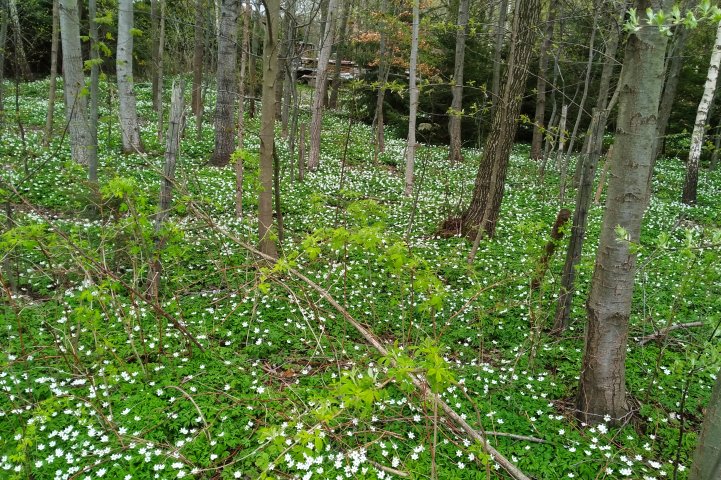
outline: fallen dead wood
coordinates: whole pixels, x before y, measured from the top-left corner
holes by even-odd
[[[645,336],[638,340],[639,345],[644,345],[648,342],[666,337],[671,331],[696,327],[700,327],[706,324],[703,322],[699,321],[697,322],[693,322],[677,324],[672,325],[659,331],[649,335]]]
[[[497,463],[513,478],[517,480],[529,480],[531,479],[514,464],[494,448],[481,433],[477,431],[436,394],[432,393],[428,384],[423,375],[419,374],[409,374],[412,382],[424,400],[437,402],[447,417],[451,420],[471,438],[481,444],[485,451]],[[386,356],[388,352],[384,345],[374,334],[361,324],[325,289],[297,270],[289,268],[285,271],[290,275],[298,279],[307,285],[329,303],[363,337],[367,343],[374,347],[380,354]],[[205,219],[208,225],[254,255],[266,261],[273,263],[278,260],[263,253],[251,245],[239,239],[216,225],[212,218],[199,210],[191,203],[190,208],[200,217]]]

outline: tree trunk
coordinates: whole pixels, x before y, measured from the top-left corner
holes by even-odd
[[[690,29],[683,27],[676,30],[669,49],[667,73],[659,112],[659,117],[657,125],[657,141],[654,147],[654,158],[658,157],[663,149],[665,135],[675,99],[680,78],[680,74],[684,60],[683,56]],[[691,3],[695,4],[697,2],[693,1]]]
[[[261,112],[260,143],[260,182],[258,224],[258,235],[261,251],[269,256],[277,257],[277,249],[273,229],[273,157],[275,113],[275,81],[277,77],[278,59],[278,36],[280,25],[280,0],[265,0],[266,10],[266,24],[263,54],[263,76]]]
[[[595,49],[595,39],[597,28],[598,11],[594,11],[593,25],[589,45],[588,57],[584,81],[582,96],[578,106],[578,110],[576,119],[573,130],[571,134],[567,154],[569,156],[573,153],[573,149],[575,144],[576,138],[581,121],[586,113],[585,106],[588,94],[593,66],[593,61]]]
[[[4,128],[4,83],[5,55],[7,40],[7,30],[9,21],[6,0],[0,0],[0,130]]]
[[[59,39],[59,0],[53,0],[51,52],[50,79],[48,98],[48,109],[46,119],[46,123],[44,139],[43,143],[46,148],[49,146],[52,139],[56,93],[58,65]],[[0,44],[0,49],[4,49],[4,42]],[[0,75],[0,82],[2,82],[2,75]],[[2,97],[0,93],[0,102]]]
[[[568,104],[563,104],[561,110],[559,123],[558,142],[558,147],[556,155],[556,161],[560,171],[559,199],[559,203],[563,204],[565,199],[566,179],[566,174],[567,160],[565,157],[565,144],[567,136],[566,124],[568,112]]]
[[[588,423],[602,422],[607,414],[613,424],[619,424],[628,411],[625,381],[625,362],[628,327],[636,268],[636,255],[631,248],[631,242],[639,242],[641,224],[649,199],[657,118],[664,71],[664,56],[667,39],[657,26],[644,24],[629,38],[624,57],[624,64],[619,81],[621,85],[615,146],[613,153],[606,206],[589,298],[587,303],[588,319],[577,404],[580,419]],[[669,0],[651,4],[645,0],[637,0],[636,5],[638,11],[645,11],[647,7],[666,8]]]
[[[710,167],[709,167],[711,171],[715,171],[717,166],[719,155],[721,152],[721,123],[716,129],[714,144],[714,148],[711,159]]]
[[[163,112],[162,97],[163,93],[164,65],[165,33],[165,14],[166,4],[165,0],[160,0],[160,11],[159,28],[156,59],[156,67],[154,80],[158,85],[153,87],[153,100],[157,117],[157,137],[161,141],[163,130]]]
[[[163,176],[161,183],[158,212],[155,217],[154,229],[155,241],[155,249],[148,275],[148,283],[151,297],[157,299],[159,291],[161,273],[162,271],[161,254],[167,239],[161,233],[164,224],[168,217],[172,202],[172,196],[176,165],[183,125],[183,113],[184,109],[183,98],[183,87],[182,82],[174,83],[172,89],[168,128],[166,138],[165,160]]]
[[[256,112],[257,82],[257,71],[256,60],[259,48],[258,42],[259,32],[257,31],[260,27],[261,22],[254,20],[251,27],[251,53],[249,59],[249,88],[250,96],[249,109],[248,113],[250,118],[255,118]],[[253,19],[253,14],[250,15]]]
[[[405,196],[409,196],[413,193],[414,179],[414,169],[415,153],[417,148],[416,135],[416,128],[417,114],[419,99],[419,91],[417,85],[417,65],[419,33],[419,0],[413,0],[413,14],[411,48],[409,67],[409,106],[410,110],[409,115],[407,142],[405,156]]]
[[[77,0],[60,0],[60,18],[63,65],[66,121],[68,125],[72,156],[73,160],[82,165],[90,165],[96,161],[97,155],[97,145],[92,142],[91,134],[87,116],[87,101],[83,91],[85,87],[83,72],[83,64],[81,52],[79,21]]]
[[[294,104],[294,99],[296,95],[297,85],[297,70],[298,66],[297,43],[297,24],[295,16],[295,0],[288,2],[286,9],[288,9],[286,30],[287,46],[285,65],[283,73],[285,78],[281,111],[281,134],[284,139],[288,139],[289,135],[288,129],[289,129],[291,105]],[[289,147],[290,158],[293,159],[293,150]],[[290,177],[293,178],[292,171]],[[288,143],[290,147],[290,140]]]
[[[374,117],[372,124],[374,134],[374,164],[377,164],[379,154],[384,152],[384,122],[383,113],[386,85],[389,72],[389,64],[386,53],[387,49],[386,44],[386,38],[387,34],[386,27],[384,23],[381,27],[379,50],[378,91],[377,93]],[[387,0],[381,0],[381,16],[384,20],[388,10]]]
[[[683,204],[695,204],[697,201],[697,190],[699,165],[703,144],[706,127],[706,122],[713,99],[716,88],[721,60],[721,21],[717,29],[716,39],[713,48],[706,81],[702,98],[698,106],[691,140],[691,144],[686,169],[686,174],[682,197]]]
[[[536,86],[536,102],[531,149],[531,159],[538,161],[542,159],[543,152],[542,151],[543,137],[546,130],[544,126],[546,103],[546,89],[547,79],[546,79],[548,60],[548,51],[551,46],[555,22],[555,9],[553,3],[549,7],[548,16],[546,20],[546,29],[543,42],[540,49],[539,58],[538,76]]]
[[[326,97],[326,93],[328,73],[328,66],[334,37],[336,10],[337,0],[329,0],[327,18],[319,55],[312,111],[310,142],[310,152],[307,166],[309,170],[314,170],[319,166],[320,158],[320,149],[323,107],[324,100]]]
[[[721,478],[721,371],[717,377],[705,415],[701,433],[697,445],[694,455],[693,463],[688,480],[708,480]]]
[[[500,101],[500,88],[502,61],[502,55],[506,26],[506,21],[508,6],[508,0],[500,0],[498,18],[498,22],[496,26],[493,63],[492,80],[492,103],[490,115],[492,119],[495,118],[495,112]]]
[[[214,125],[215,135],[215,146],[213,154],[210,160],[211,165],[221,167],[227,165],[235,148],[235,101],[237,89],[236,84],[237,41],[238,20],[240,7],[240,0],[223,0],[221,14],[221,30],[219,36],[217,70],[217,96]]]
[[[557,302],[557,307],[553,330],[559,333],[567,327],[569,320],[575,282],[576,267],[580,261],[587,226],[588,212],[590,206],[596,169],[601,153],[602,142],[592,142],[588,144],[588,149],[582,157],[581,178],[574,212],[570,238],[562,276],[560,292]],[[609,115],[607,110],[594,109],[592,120],[592,128],[591,132],[594,138],[598,138],[600,130],[605,128],[606,121],[603,117]]]
[[[91,67],[90,70],[91,76],[90,91],[89,122],[92,145],[98,145],[99,94],[99,87],[100,67],[101,61],[99,50],[99,29],[98,24],[94,21],[97,16],[97,4],[96,0],[89,0],[88,4],[90,48]],[[98,177],[98,160],[96,155],[93,162],[89,163],[89,181],[92,183],[97,183]]]
[[[160,21],[160,15],[158,1],[160,0],[150,0],[150,22],[151,42],[150,61],[151,83],[151,96],[153,103],[153,108],[157,113],[159,108],[159,103],[156,103],[158,98],[159,84],[157,72],[158,64],[159,41]]]
[[[8,0],[10,19],[13,25],[14,60],[15,75],[25,80],[29,80],[32,75],[23,44],[21,25],[17,8],[17,0]]]
[[[196,119],[197,132],[200,137],[201,132],[203,108],[202,89],[204,54],[204,28],[205,23],[204,12],[204,0],[196,0],[195,5],[194,45],[193,58],[193,72],[192,95],[191,106]]]
[[[503,197],[507,167],[517,128],[517,119],[520,112],[521,98],[525,87],[530,59],[533,48],[535,31],[533,27],[538,20],[540,9],[540,0],[516,0],[510,44],[509,61],[498,105],[492,120],[491,129],[482,156],[475,182],[473,194],[469,207],[462,216],[462,226],[464,234],[477,238],[486,233],[489,237],[494,235]]]
[[[122,136],[122,153],[131,153],[142,152],[143,148],[141,143],[135,95],[133,89],[133,48],[134,4],[133,0],[119,0],[117,53],[116,64],[119,104],[119,113]]]
[[[249,53],[249,42],[251,15],[252,10],[249,4],[243,7],[243,34],[241,52],[239,83],[239,104],[238,127],[238,149],[243,151],[244,145],[245,126],[244,117],[244,111],[246,83],[246,75]],[[240,155],[236,160],[235,168],[236,184],[236,216],[242,217],[243,207],[242,203],[243,196],[244,160]]]
[[[332,86],[329,101],[329,108],[336,109],[338,105],[338,99],[341,82],[341,68],[346,46],[346,37],[349,15],[353,7],[353,0],[346,0],[343,4],[340,23],[339,40],[336,50],[336,52],[333,79],[331,85]]]
[[[451,165],[464,161],[461,150],[462,144],[461,130],[462,124],[463,100],[463,86],[464,66],[466,39],[469,17],[469,0],[460,0],[459,4],[456,31],[456,37],[452,99],[449,115],[449,127],[448,125],[450,139],[449,158]]]

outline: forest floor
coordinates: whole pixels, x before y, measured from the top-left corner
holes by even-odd
[[[449,166],[446,147],[420,146],[417,156],[417,195],[403,197],[402,160],[405,140],[389,137],[380,165],[373,165],[372,130],[342,114],[328,114],[323,126],[321,169],[294,180],[285,142],[279,139],[284,230],[281,262],[272,268],[241,245],[256,243],[258,119],[248,119],[243,217],[234,214],[235,176],[232,165],[219,169],[207,164],[214,143],[210,120],[197,137],[189,117],[178,165],[173,213],[163,231],[162,280],[158,301],[147,295],[144,280],[157,243],[153,227],[163,162],[163,142],[157,140],[148,84],[137,86],[146,154],[121,156],[115,111],[101,111],[99,194],[90,188],[83,168],[73,163],[62,131],[63,107],[58,104],[55,141],[42,149],[48,81],[20,85],[19,118],[7,107],[0,147],[0,200],[12,206],[13,227],[0,236],[4,291],[0,317],[0,478],[131,478],[430,478],[433,462],[441,479],[504,478],[499,465],[408,385],[408,372],[423,373],[444,400],[476,428],[485,430],[495,448],[533,478],[685,478],[708,397],[721,360],[717,328],[721,320],[721,173],[702,172],[698,206],[688,207],[679,202],[685,167],[680,159],[660,159],[653,180],[653,196],[644,222],[628,349],[627,378],[632,413],[622,427],[580,425],[573,416],[583,343],[585,304],[603,210],[602,205],[593,205],[568,332],[556,337],[549,334],[566,247],[562,241],[538,292],[529,287],[559,208],[558,194],[558,172],[552,164],[542,185],[524,144],[514,149],[497,236],[482,242],[473,266],[465,262],[471,245],[464,238],[437,236],[439,225],[467,204],[480,154],[466,149],[464,165]],[[384,358],[314,289],[289,271],[292,267],[326,290],[347,312],[393,350]],[[640,339],[670,325],[703,321],[701,328],[679,329],[656,341],[639,344]],[[6,293],[16,275],[20,292],[10,299]]]

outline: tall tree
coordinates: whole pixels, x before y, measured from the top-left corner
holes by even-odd
[[[528,74],[528,68],[533,48],[535,31],[533,27],[539,19],[540,0],[516,0],[513,17],[508,65],[498,104],[493,115],[491,129],[481,159],[475,182],[472,198],[469,206],[462,216],[462,229],[465,233],[480,239],[484,233],[490,236],[494,234],[503,196],[507,167],[516,130],[522,95]]]
[[[717,29],[717,33],[713,48],[709,67],[705,84],[702,98],[698,106],[691,141],[689,155],[686,166],[686,174],[682,197],[682,201],[687,204],[695,204],[697,200],[697,189],[699,164],[706,128],[706,123],[716,88],[721,60],[721,21]]]
[[[96,21],[97,15],[97,0],[89,0],[88,5],[89,25],[91,77],[90,82],[90,100],[88,121],[90,127],[91,141],[94,146],[98,144],[99,92],[99,83],[100,65],[102,61],[100,57],[99,42],[99,27]],[[90,163],[88,177],[90,182],[97,183],[97,155],[93,162]]]
[[[44,138],[43,142],[45,147],[49,146],[52,138],[54,117],[54,111],[56,96],[58,65],[59,41],[59,0],[53,0],[51,50],[50,80],[48,98],[48,109],[46,119],[46,124]],[[2,76],[0,76],[0,83],[2,80]]]
[[[77,0],[60,0],[60,20],[63,64],[65,107],[65,113],[70,139],[72,158],[80,164],[88,166],[97,161],[97,145],[93,143],[87,115],[87,97],[84,92],[85,84],[80,39],[80,26]]]
[[[619,81],[621,85],[615,142],[613,156],[609,159],[611,167],[606,206],[587,308],[588,316],[577,406],[580,418],[587,423],[599,423],[608,414],[614,423],[619,423],[629,410],[626,400],[625,369],[626,347],[636,265],[636,254],[630,246],[639,240],[642,219],[649,200],[657,117],[663,80],[664,59],[667,37],[654,25],[647,25],[643,19],[639,30],[629,38],[624,55],[624,64]],[[637,0],[634,5],[638,11],[668,7],[669,0],[654,1]]]
[[[240,0],[222,0],[217,62],[217,95],[214,126],[215,134],[215,148],[210,163],[215,166],[224,166],[228,164],[235,147],[235,101],[237,94],[236,77],[238,20],[240,11]]]
[[[384,124],[384,115],[383,111],[384,107],[386,84],[388,79],[390,63],[387,57],[387,34],[385,22],[388,11],[388,0],[380,0],[381,20],[379,46],[378,81],[378,86],[374,116],[372,124],[374,132],[374,163],[377,163],[379,154],[385,151]]]
[[[328,68],[332,45],[334,40],[334,35],[337,4],[337,0],[329,0],[324,30],[323,31],[316,73],[316,79],[312,111],[311,127],[310,148],[309,156],[307,165],[309,170],[313,170],[318,167],[320,160],[320,153],[321,131],[324,100],[326,96],[328,73]]]
[[[245,128],[244,107],[246,92],[246,75],[249,53],[249,45],[250,27],[252,8],[247,4],[242,7],[243,13],[243,35],[242,39],[239,84],[239,103],[238,126],[238,149],[244,149],[244,144]],[[236,215],[240,217],[243,211],[243,207],[242,203],[243,197],[243,186],[244,166],[242,158],[238,158],[235,165],[236,183]]]
[[[31,79],[31,70],[27,58],[23,41],[22,29],[17,6],[17,0],[9,0],[9,13],[13,28],[13,38],[14,56],[15,74],[24,79]]]
[[[449,159],[452,164],[461,162],[463,159],[461,151],[462,142],[461,133],[461,125],[463,105],[463,85],[465,52],[467,31],[469,18],[469,0],[460,0],[458,8],[458,12],[456,30],[456,36],[452,98],[449,121],[449,130],[450,140]]]
[[[118,34],[116,60],[116,64],[119,104],[119,113],[122,136],[122,149],[124,153],[142,152],[143,148],[140,137],[140,131],[134,90],[133,69],[134,0],[119,0],[118,5],[119,10],[118,17]]]
[[[508,0],[500,0],[495,34],[492,78],[491,95],[492,95],[491,118],[494,118],[497,107],[501,100],[500,98],[502,62],[502,56],[505,36],[506,32],[506,26],[508,6]]]
[[[411,47],[409,67],[409,112],[408,131],[405,158],[405,195],[409,196],[413,193],[414,177],[414,169],[415,155],[417,147],[416,132],[417,113],[419,100],[419,92],[417,84],[417,68],[418,52],[419,30],[419,0],[413,0],[412,10],[413,10]]]
[[[200,135],[202,126],[202,115],[203,111],[202,92],[205,34],[204,23],[204,0],[195,0],[195,7],[194,43],[193,58],[193,75],[192,90],[191,107],[196,119],[196,126],[198,135]]]
[[[274,161],[273,157],[274,145],[275,103],[276,97],[275,92],[278,64],[278,39],[280,24],[280,0],[265,0],[266,12],[266,23],[263,54],[263,73],[260,138],[260,181],[258,223],[258,234],[260,245],[260,250],[264,253],[273,257],[277,257],[277,249],[273,229],[273,185]]]
[[[4,80],[5,58],[8,25],[9,23],[9,16],[7,6],[7,0],[0,0],[0,128],[4,128]]]
[[[721,478],[721,372],[718,373],[716,380],[706,412],[701,432],[694,455],[693,463],[688,480],[708,480]]]
[[[343,7],[341,13],[339,33],[338,37],[340,42],[337,43],[333,76],[331,84],[331,91],[329,99],[329,108],[336,109],[338,105],[338,99],[341,82],[342,63],[347,45],[346,36],[350,13],[354,5],[354,0],[348,0],[343,3]]]
[[[550,1],[548,13],[546,20],[546,27],[543,42],[540,49],[538,73],[536,85],[536,103],[531,148],[531,158],[538,161],[542,159],[542,147],[544,132],[545,130],[544,125],[546,105],[546,89],[547,81],[546,77],[549,57],[548,53],[552,43],[555,21],[555,5]]]

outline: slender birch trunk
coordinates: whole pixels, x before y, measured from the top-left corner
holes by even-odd
[[[99,27],[95,20],[97,16],[97,0],[89,0],[88,4],[90,48],[90,52],[91,66],[89,118],[89,123],[91,136],[91,140],[94,146],[98,144],[99,95],[99,83],[101,59],[99,49]],[[96,155],[93,162],[89,164],[89,179],[91,183],[97,183],[98,175],[98,160]]]
[[[686,174],[682,197],[683,204],[695,204],[697,201],[697,192],[699,164],[702,150],[706,127],[706,122],[713,99],[716,88],[721,60],[721,21],[717,29],[717,33],[712,53],[702,98],[698,106],[691,141],[691,145],[686,170]]]
[[[10,0],[8,1],[10,20],[12,21],[13,29],[14,54],[16,74],[19,74],[22,79],[29,80],[32,75],[30,67],[27,58],[22,37],[22,30],[17,7],[17,0]]]

